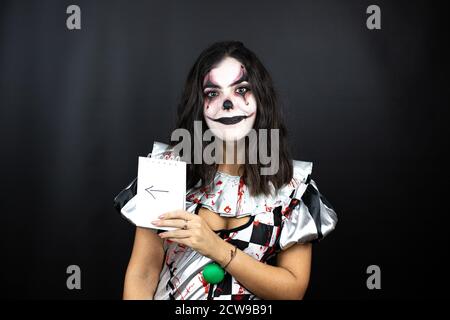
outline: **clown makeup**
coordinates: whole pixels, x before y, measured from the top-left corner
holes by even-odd
[[[224,141],[237,141],[246,136],[253,127],[255,121],[257,108],[255,97],[252,92],[245,67],[237,60],[230,57],[226,57],[214,68],[205,76],[203,83],[204,105],[204,118],[209,128],[215,136]]]

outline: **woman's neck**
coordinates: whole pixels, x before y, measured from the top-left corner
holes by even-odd
[[[218,171],[226,173],[230,175],[236,176],[240,176],[242,173],[243,172],[239,172],[241,167],[241,165],[239,164],[219,164],[218,169]]]
[[[237,153],[239,152],[237,149],[237,143],[232,143],[228,142],[228,147],[225,142],[223,145],[223,163],[218,165],[218,171],[226,173],[231,175],[238,176],[242,175],[242,172],[240,172],[242,165],[238,163],[237,159],[238,157]],[[227,155],[227,149],[232,152],[231,153]]]

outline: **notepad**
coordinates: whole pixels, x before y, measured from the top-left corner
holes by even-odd
[[[135,202],[136,208],[127,215],[126,217],[137,226],[155,229],[172,230],[176,228],[170,227],[162,227],[153,225],[150,221],[159,220],[158,215],[171,211],[179,209],[185,210],[186,178],[186,163],[182,161],[150,158],[146,157],[138,157],[138,165],[137,192]]]

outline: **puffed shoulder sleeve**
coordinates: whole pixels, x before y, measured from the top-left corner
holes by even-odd
[[[311,180],[312,162],[294,161],[294,183],[296,187],[291,196],[291,200],[289,206],[285,211],[280,237],[280,248],[284,250],[297,243],[301,243],[316,242],[321,240],[333,230],[334,230],[338,220],[336,213],[332,206],[320,192],[318,187],[314,180]]]

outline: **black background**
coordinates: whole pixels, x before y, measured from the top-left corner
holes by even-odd
[[[201,1],[79,1],[2,1],[0,5],[0,33],[1,227],[1,296],[5,298],[121,299],[124,274],[131,250],[135,230],[113,208],[112,198],[137,174],[137,158],[150,152],[154,141],[165,141],[174,124],[175,110],[187,72],[200,52],[211,43],[221,40],[240,40],[258,55],[272,75],[281,98],[295,159],[314,162],[313,177],[340,217],[337,229],[314,248],[312,274],[307,299],[388,298],[440,297],[447,285],[448,227],[443,153],[448,147],[443,118],[448,102],[444,97],[444,71],[447,61],[440,58],[439,11],[444,9],[431,1]],[[82,30],[70,31],[66,28],[66,9],[71,3],[81,6]],[[82,271],[82,290],[66,289],[66,266],[78,264]],[[369,291],[366,286],[366,268],[373,263],[381,267],[381,290]],[[366,7],[371,4],[380,5],[382,30],[366,29]]]

